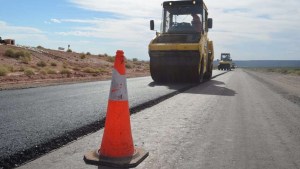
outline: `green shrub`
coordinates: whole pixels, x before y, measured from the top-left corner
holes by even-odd
[[[115,61],[115,57],[111,57],[109,55],[107,61],[110,62],[114,62]]]
[[[4,55],[8,57],[15,58],[15,51],[12,49],[8,49],[6,50]]]
[[[43,47],[39,45],[40,46],[35,47],[39,49],[44,49],[44,47]]]
[[[57,74],[57,72],[55,70],[51,69],[46,69],[47,74]]]
[[[39,61],[36,65],[40,67],[46,67],[47,66],[46,62],[42,61]]]
[[[65,70],[68,66],[69,65],[65,62],[63,62],[63,68],[65,68]]]
[[[85,54],[81,54],[80,57],[81,59],[85,59],[86,57],[86,55]]]
[[[72,51],[73,50],[69,49],[66,51],[71,53]]]
[[[23,56],[25,57],[20,57],[20,60],[22,63],[29,64],[30,60],[31,62],[31,57],[29,56]]]
[[[136,58],[131,59],[134,61],[132,62],[137,62],[139,60]]]
[[[78,67],[74,67],[73,70],[78,71],[80,71],[80,68]]]
[[[91,55],[91,53],[89,52],[87,52],[86,55]]]
[[[47,73],[47,71],[43,69],[42,71],[41,69],[39,73],[43,75],[46,75]]]
[[[67,69],[63,69],[59,72],[62,74],[71,74],[71,70]]]
[[[15,58],[25,57],[29,57],[27,58],[31,57],[31,54],[29,52],[25,51],[17,51],[15,54]]]
[[[15,70],[13,66],[9,65],[0,65],[0,69],[1,67],[4,68],[9,72],[14,72]]]
[[[8,71],[6,67],[2,66],[0,66],[0,76],[6,76],[9,71]]]
[[[31,53],[26,51],[16,51],[12,49],[7,49],[4,55],[8,57],[14,58],[18,59],[22,57],[30,58],[31,60]]]
[[[91,67],[87,67],[83,69],[83,72],[88,73],[96,73],[107,72],[105,70],[100,68],[99,69],[89,68]]]
[[[87,67],[83,69],[83,72],[88,73],[98,73],[100,72],[96,69],[90,68],[91,67]]]
[[[24,72],[24,74],[28,76],[34,75],[34,71],[33,70],[28,68],[29,69],[25,69]]]
[[[126,63],[125,67],[129,69],[133,68],[133,65],[129,63]]]
[[[100,69],[97,69],[99,72],[100,73],[104,72],[102,73],[107,72],[109,72],[107,70],[99,68]]]
[[[52,62],[51,65],[52,66],[54,67],[58,65],[54,62]]]

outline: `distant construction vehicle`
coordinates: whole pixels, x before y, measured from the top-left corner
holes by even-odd
[[[235,69],[236,67],[235,63],[233,61],[232,64],[231,69]]]
[[[231,53],[221,53],[221,57],[218,65],[218,70],[231,70],[232,66],[232,60],[230,54]]]
[[[211,78],[212,75],[214,55],[213,42],[208,39],[208,29],[212,28],[213,23],[211,18],[208,18],[208,10],[203,0],[182,0],[180,1],[167,1],[163,2],[163,12],[161,28],[161,33],[156,32],[156,37],[149,43],[150,69],[151,77],[156,82],[194,82],[198,83],[203,81],[203,79],[207,80]],[[150,20],[150,29],[154,31],[154,21]]]

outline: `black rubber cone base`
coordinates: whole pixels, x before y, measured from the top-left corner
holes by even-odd
[[[86,164],[88,164],[100,166],[100,165],[105,166],[120,168],[132,168],[138,166],[147,156],[148,158],[149,153],[144,150],[140,148],[135,148],[135,152],[133,156],[125,158],[111,158],[102,156],[97,153],[97,150],[91,151],[85,154],[84,156],[84,160]]]

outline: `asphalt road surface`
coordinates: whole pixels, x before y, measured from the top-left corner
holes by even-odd
[[[292,102],[279,92],[275,92],[270,86],[242,70],[237,69],[184,92],[131,116],[132,131],[135,144],[149,151],[150,156],[137,167],[153,169],[161,168],[168,169],[221,169],[300,169],[300,105],[296,102]],[[74,169],[87,168],[99,168],[84,163],[83,156],[87,151],[98,147],[104,130],[100,130],[60,149],[20,167],[24,169],[47,168],[70,168]]]
[[[18,151],[25,150],[33,146],[38,145],[58,136],[63,135],[67,132],[89,124],[105,117],[110,85],[110,81],[103,81],[99,82],[95,82],[45,87],[15,90],[0,91],[0,158],[12,155]],[[154,84],[150,76],[149,77],[133,78],[127,80],[130,107],[134,107],[138,105],[158,98],[188,86],[192,84],[162,85]],[[213,75],[224,73],[220,71],[214,71]]]

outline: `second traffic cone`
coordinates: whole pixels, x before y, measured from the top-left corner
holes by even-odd
[[[99,165],[103,165],[115,167],[136,167],[140,163],[147,157],[149,153],[140,148],[134,148],[133,141],[131,131],[130,118],[128,98],[127,90],[127,86],[125,74],[126,71],[125,66],[125,59],[123,51],[118,50],[116,55],[113,72],[107,111],[104,132],[100,149],[98,151],[94,151],[87,153],[84,157],[85,162],[89,164]]]

